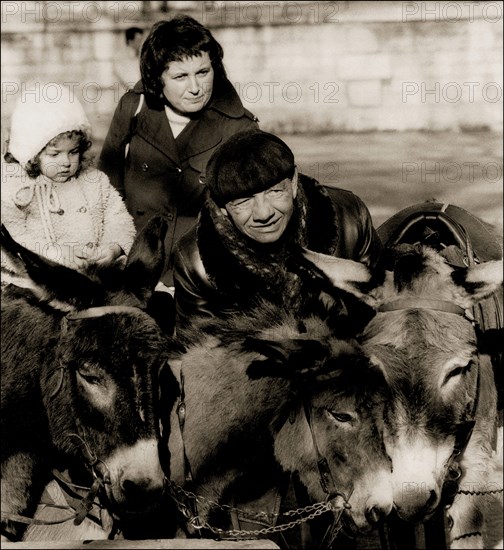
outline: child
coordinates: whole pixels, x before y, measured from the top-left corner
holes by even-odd
[[[129,251],[135,235],[134,223],[120,196],[104,173],[92,167],[85,154],[91,145],[89,138],[90,126],[81,104],[64,88],[59,100],[51,101],[40,95],[35,94],[19,99],[12,116],[10,138],[2,166],[1,181],[1,220],[13,238],[26,247],[48,258],[77,270],[87,261],[107,262]],[[2,254],[2,276],[3,282],[16,272],[14,267]]]

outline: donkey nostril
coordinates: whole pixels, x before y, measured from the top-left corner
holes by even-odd
[[[136,481],[129,479],[125,479],[122,483],[122,487],[125,499],[130,505],[137,506],[140,504],[145,504],[161,497],[163,490],[163,483],[156,484],[144,479]]]
[[[138,491],[138,488],[136,483],[131,480],[127,479],[123,480],[122,485],[123,492],[127,495],[133,494]]]

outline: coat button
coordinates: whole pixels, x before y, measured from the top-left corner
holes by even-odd
[[[147,163],[143,163],[142,166],[142,171],[146,172],[147,170],[148,172],[149,167]]]

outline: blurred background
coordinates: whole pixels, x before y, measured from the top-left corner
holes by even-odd
[[[66,84],[83,104],[93,126],[94,150],[98,154],[118,100],[130,84],[118,77],[118,67],[134,62],[125,43],[125,29],[136,26],[148,32],[154,22],[186,12],[210,28],[223,47],[226,70],[245,106],[259,118],[261,128],[280,135],[292,147],[301,170],[324,184],[353,190],[367,203],[376,226],[403,207],[429,199],[450,202],[471,211],[502,231],[503,209],[502,131],[503,127],[503,6],[501,2],[300,1],[296,2],[276,1],[27,1],[17,2],[1,1],[1,26],[2,144],[8,136],[8,123],[15,100],[24,94],[44,94],[51,99],[58,90],[53,83]]]

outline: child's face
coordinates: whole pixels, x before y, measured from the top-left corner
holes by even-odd
[[[63,136],[53,143],[48,145],[39,155],[39,164],[41,173],[55,182],[65,182],[76,174],[79,167],[80,155],[78,141],[78,137],[70,138],[67,136]]]

